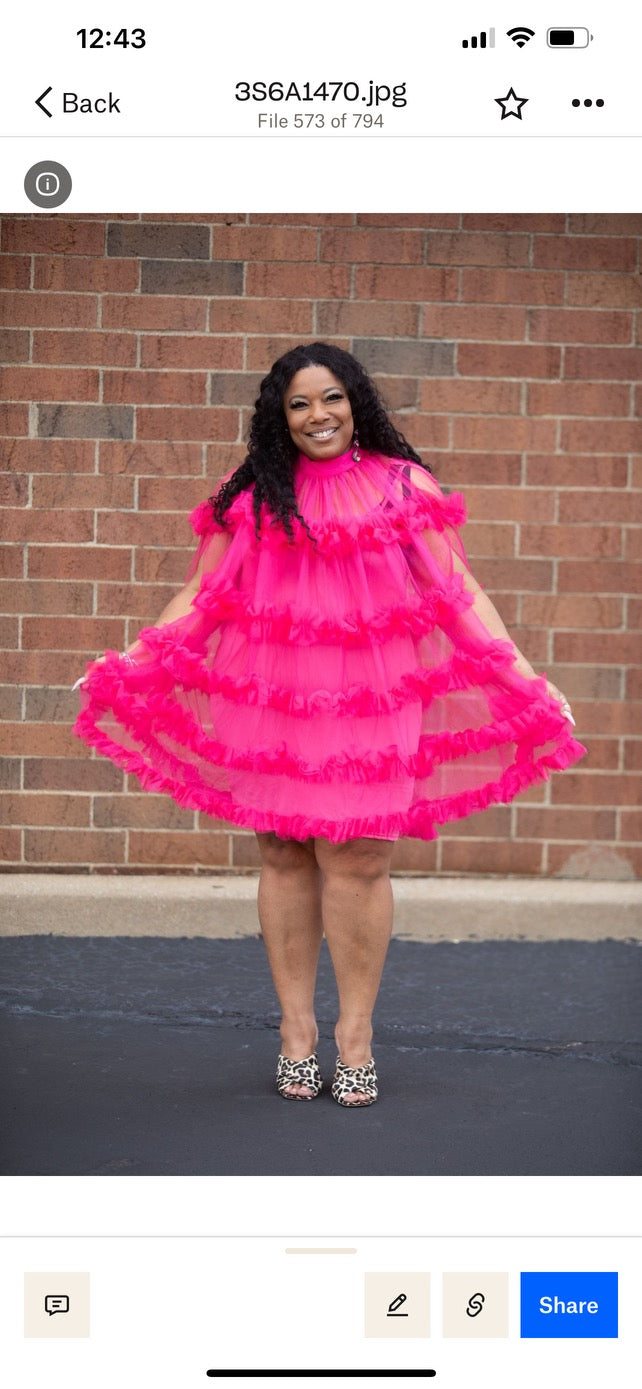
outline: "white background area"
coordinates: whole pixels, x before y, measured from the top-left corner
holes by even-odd
[[[34,3],[13,7],[3,21],[5,61],[0,105],[4,171],[0,179],[3,210],[29,209],[22,182],[29,166],[49,156],[68,168],[74,184],[67,211],[180,211],[231,206],[257,211],[450,211],[635,211],[638,207],[642,104],[639,99],[642,23],[641,9],[622,2],[605,6],[586,0],[571,16],[595,35],[587,49],[555,50],[546,45],[546,29],[569,18],[559,3],[516,8],[513,4],[425,6],[406,0],[301,9],[291,3],[246,0],[242,6],[189,3],[170,8],[139,0],[89,13],[87,5]],[[351,82],[359,85],[358,100],[238,102],[233,94],[238,81],[292,83]],[[406,86],[407,106],[380,105],[384,128],[356,131],[351,117],[359,111],[377,113],[366,104],[370,83]],[[81,49],[77,29],[102,27],[114,37],[123,26],[146,29],[146,48]],[[120,115],[61,113],[64,91],[92,99],[112,93],[120,102]],[[481,19],[497,31],[494,50],[462,50],[461,38],[480,32]],[[512,89],[527,100],[520,118],[502,115],[496,99]],[[505,33],[524,17],[536,35],[521,49]],[[323,114],[324,129],[293,130],[294,112]],[[258,115],[288,116],[288,129],[259,132]],[[604,108],[572,108],[572,97],[605,100]],[[50,120],[34,103],[49,85]],[[345,113],[346,124],[333,132],[329,122]]]

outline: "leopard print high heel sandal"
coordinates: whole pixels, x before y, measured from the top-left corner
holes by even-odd
[[[377,1075],[373,1058],[367,1063],[361,1067],[353,1068],[343,1064],[337,1056],[335,1075],[331,1090],[332,1096],[336,1102],[346,1107],[355,1108],[364,1107],[375,1102],[378,1097]],[[356,1101],[348,1098],[357,1093],[366,1097]]]
[[[322,1080],[316,1053],[312,1053],[309,1057],[299,1061],[293,1061],[280,1054],[278,1058],[276,1077],[276,1086],[279,1094],[289,1100],[310,1100],[316,1098],[322,1089]],[[300,1084],[311,1090],[312,1094],[288,1093],[288,1088],[295,1084]]]

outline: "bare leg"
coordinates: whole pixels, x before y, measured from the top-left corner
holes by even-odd
[[[314,840],[304,841],[284,840],[271,833],[256,833],[262,861],[258,892],[258,914],[276,991],[282,1011],[281,1034],[283,1054],[294,1061],[306,1058],[316,1049],[318,1033],[314,1010],[314,993],[319,954],[323,933],[320,890],[321,878],[314,851]],[[311,1094],[310,1088],[294,1083],[287,1092],[304,1096]]]
[[[316,857],[323,874],[322,905],[323,923],[337,981],[340,1013],[335,1032],[335,1038],[342,1063],[355,1068],[366,1064],[371,1056],[372,1016],[391,933],[393,918],[393,897],[389,874],[394,842],[363,837],[337,846],[322,839],[315,839]],[[366,1097],[356,1092],[351,1102],[360,1104]]]

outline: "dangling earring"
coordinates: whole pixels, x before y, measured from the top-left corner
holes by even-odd
[[[359,450],[359,444],[358,435],[355,428],[353,439],[353,450],[352,455],[353,461],[357,462],[361,461],[361,454]]]

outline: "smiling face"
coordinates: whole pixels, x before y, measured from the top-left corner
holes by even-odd
[[[354,431],[354,423],[349,399],[343,383],[325,366],[313,365],[298,371],[291,380],[283,398],[285,416],[292,439],[298,450],[313,460],[333,459],[348,451],[352,442]]]

